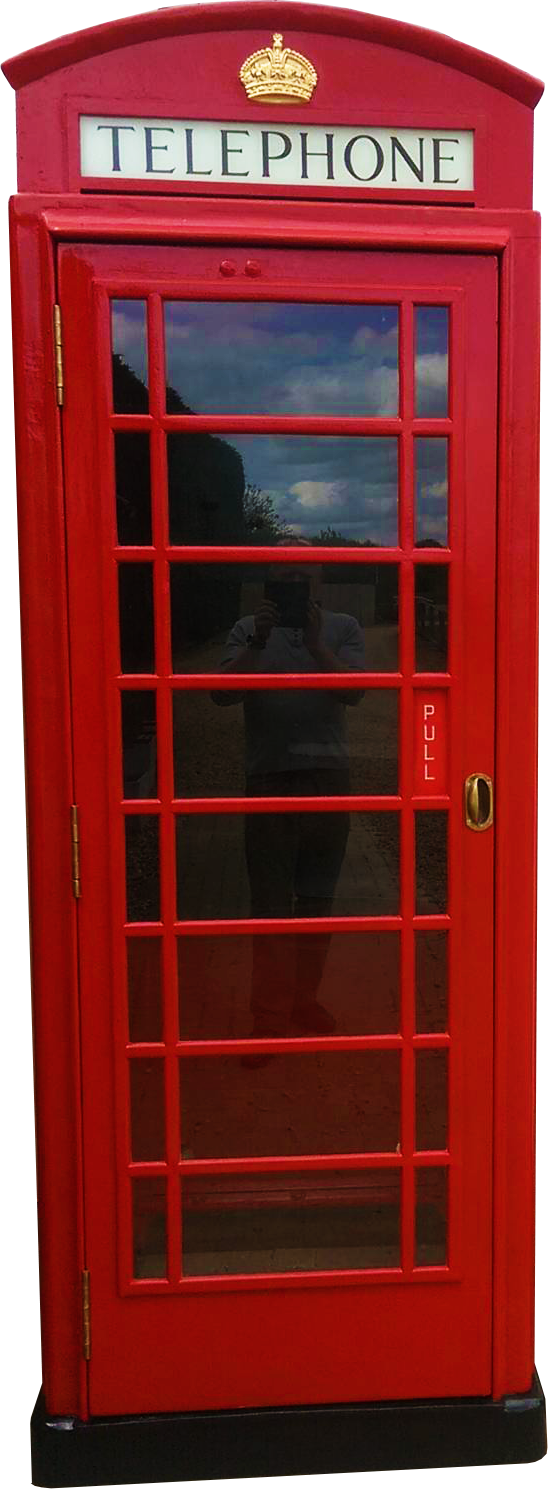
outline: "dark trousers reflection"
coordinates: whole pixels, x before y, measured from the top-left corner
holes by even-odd
[[[347,811],[282,812],[278,813],[246,813],[245,848],[250,890],[250,905],[252,918],[325,918],[332,913],[333,899],[346,852],[350,823]],[[253,1036],[284,1036],[292,1022],[308,1033],[328,1034],[337,1026],[334,1017],[316,1001],[330,944],[330,936],[321,932],[254,936],[251,1004]],[[348,770],[328,769],[312,771],[279,772],[248,777],[246,791],[247,796],[322,796],[347,795],[350,789]]]

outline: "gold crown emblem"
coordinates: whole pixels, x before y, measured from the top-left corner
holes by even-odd
[[[250,55],[243,64],[240,71],[240,78],[250,99],[266,99],[274,103],[283,103],[287,101],[309,101],[317,81],[317,74],[313,66],[305,57],[289,48],[283,46],[283,36],[277,32],[273,36],[273,46],[262,49]]]

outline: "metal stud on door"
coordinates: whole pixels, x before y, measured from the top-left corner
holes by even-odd
[[[76,775],[83,862],[80,916],[86,1198],[92,1307],[91,1412],[137,1411],[490,1392],[492,937],[492,839],[465,832],[461,783],[478,762],[492,770],[496,341],[494,260],[267,250],[250,277],[248,250],[62,248],[61,299],[66,342],[65,411]],[[94,367],[93,409],[81,415]]]

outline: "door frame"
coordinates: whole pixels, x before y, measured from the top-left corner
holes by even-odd
[[[501,274],[500,319],[496,756],[498,853],[495,880],[494,1322],[493,1396],[529,1388],[532,1372],[534,1193],[534,1035],[536,788],[536,640],[537,636],[538,326],[539,223],[535,213],[356,205],[327,210],[319,204],[293,204],[272,229],[271,213],[258,203],[197,202],[164,201],[159,215],[139,198],[15,197],[11,207],[25,715],[26,719],[36,1098],[45,1392],[49,1413],[87,1415],[86,1366],[81,1352],[80,1277],[85,1264],[76,961],[76,903],[72,897],[70,859],[71,747],[63,492],[59,410],[55,401],[52,307],[55,300],[55,244],[65,239],[119,242],[266,242],[297,247],[348,246],[498,254]],[[51,864],[59,865],[59,882],[52,891]]]

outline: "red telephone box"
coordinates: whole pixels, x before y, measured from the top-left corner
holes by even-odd
[[[34,998],[44,1381],[33,1419],[35,1482],[56,1485],[534,1460],[545,1451],[545,1406],[533,1359],[533,1210],[536,644],[539,222],[531,210],[532,116],[542,85],[492,57],[412,26],[321,6],[248,2],[164,10],[63,38],[4,64],[18,95],[20,190],[11,207]]]

